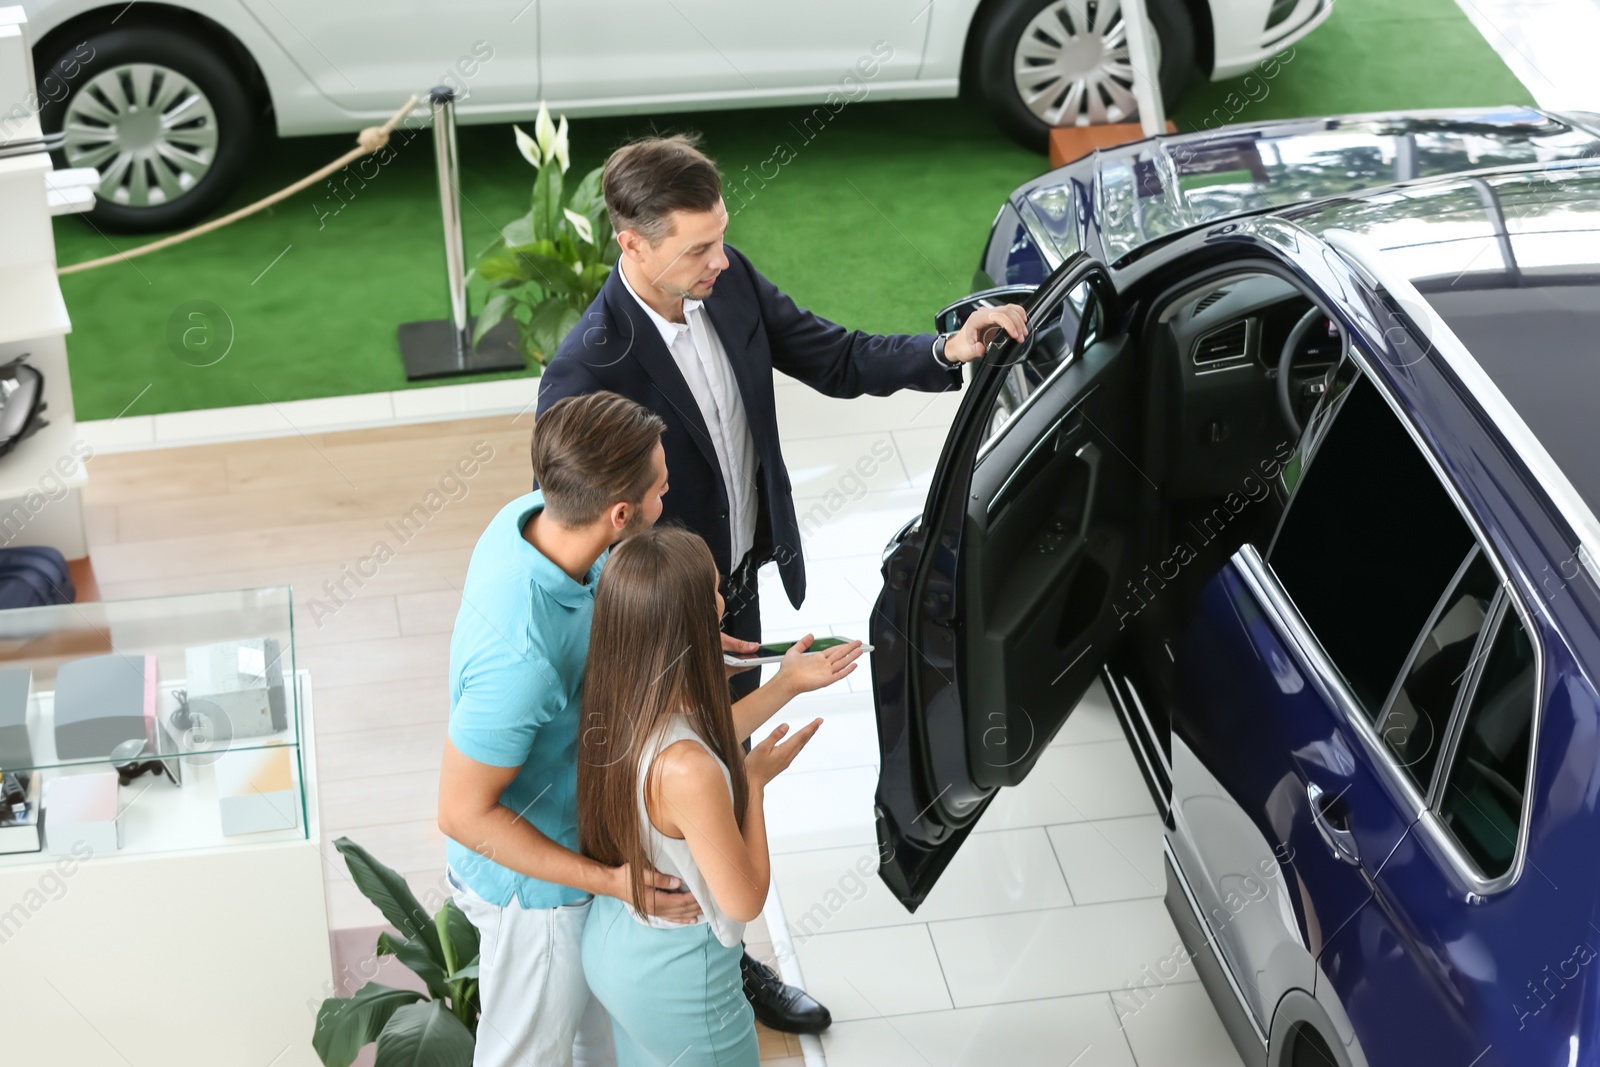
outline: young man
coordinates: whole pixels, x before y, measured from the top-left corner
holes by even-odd
[[[591,1000],[581,971],[580,944],[591,894],[626,895],[627,871],[604,866],[578,854],[575,801],[581,681],[587,653],[594,586],[604,553],[618,538],[659,518],[667,483],[660,419],[621,397],[598,393],[540,415],[531,445],[533,468],[542,490],[513,500],[494,517],[474,548],[451,641],[451,712],[440,781],[439,826],[447,836],[448,878],[458,905],[480,931],[480,1018],[474,1067],[575,1063],[591,1065],[612,1063],[609,1020]],[[699,914],[692,898],[661,892],[677,888],[676,880],[655,876],[656,911],[667,918],[690,922]]]
[[[641,139],[616,150],[604,165],[602,189],[620,250],[616,266],[578,326],[569,333],[543,375],[538,401],[540,412],[566,397],[604,390],[636,400],[664,419],[666,456],[678,489],[664,505],[666,517],[683,523],[707,540],[724,581],[725,632],[752,642],[761,638],[757,571],[775,559],[790,602],[798,607],[804,598],[805,578],[799,527],[780,445],[772,376],[781,371],[830,396],[886,395],[904,389],[939,391],[960,387],[960,365],[983,354],[987,334],[1002,329],[1019,340],[1027,333],[1025,314],[1018,305],[979,309],[952,335],[874,335],[848,330],[799,307],[723,240],[729,221],[717,168],[689,136]],[[828,1010],[747,955],[743,964],[745,990],[760,1021],[774,1029],[813,1034],[830,1025]],[[759,680],[753,673],[733,679],[734,697],[742,696]]]

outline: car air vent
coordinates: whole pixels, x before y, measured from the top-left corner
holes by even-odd
[[[1196,341],[1191,354],[1192,362],[1198,367],[1217,367],[1244,361],[1248,355],[1249,325],[1247,319],[1204,335]]]
[[[1231,291],[1227,288],[1215,290],[1201,298],[1196,304],[1193,310],[1194,316],[1199,314],[1222,299]]]

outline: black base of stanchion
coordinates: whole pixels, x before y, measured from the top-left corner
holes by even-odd
[[[398,328],[398,340],[406,376],[411,381],[445,377],[524,370],[526,365],[517,343],[516,323],[508,317],[490,330],[472,350],[465,350],[451,320],[433,320],[401,324]],[[468,334],[473,330],[469,321]]]

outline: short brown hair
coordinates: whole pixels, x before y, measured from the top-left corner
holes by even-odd
[[[722,196],[721,179],[714,162],[698,148],[698,134],[679,134],[636,140],[612,152],[605,165],[602,177],[602,189],[614,233],[631,228],[654,245],[670,232],[670,214],[676,210],[711,211]]]
[[[616,502],[637,504],[655,481],[654,449],[666,428],[663,420],[640,404],[614,393],[603,391],[562,399],[537,418],[532,437],[531,452],[533,473],[551,517],[568,529],[595,523]]]

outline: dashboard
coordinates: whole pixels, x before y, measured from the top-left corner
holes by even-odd
[[[1150,444],[1161,458],[1169,494],[1177,498],[1212,497],[1253,490],[1243,482],[1266,461],[1281,458],[1294,443],[1280,411],[1277,395],[1278,360],[1297,323],[1312,309],[1311,301],[1289,282],[1275,275],[1248,272],[1214,278],[1181,291],[1158,308],[1150,335],[1160,375],[1166,386]],[[1343,341],[1331,321],[1313,321],[1296,346],[1292,367],[1291,395],[1299,397],[1305,384],[1324,377],[1340,356]]]

